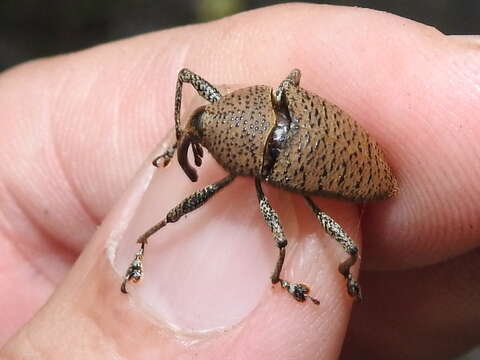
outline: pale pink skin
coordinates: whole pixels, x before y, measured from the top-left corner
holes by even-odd
[[[480,86],[480,43],[477,37],[448,37],[430,27],[389,14],[354,8],[294,4],[267,8],[208,23],[149,34],[68,55],[26,63],[0,75],[0,205],[0,310],[0,341],[6,344],[0,352],[1,358],[90,359],[334,359],[338,358],[401,359],[447,359],[479,343],[480,301]],[[361,281],[366,300],[350,314],[352,303],[336,267],[345,256],[321,229],[299,197],[266,187],[267,194],[278,209],[291,242],[285,273],[290,279],[307,282],[322,305],[300,304],[267,281],[277,254],[269,233],[258,211],[252,179],[239,179],[188,220],[169,226],[159,238],[178,237],[164,245],[151,245],[149,277],[127,296],[119,294],[120,275],[135,250],[135,237],[186,194],[221,176],[222,170],[210,163],[200,170],[200,183],[192,184],[175,164],[157,172],[144,160],[172,125],[174,88],[178,70],[187,66],[213,83],[278,84],[295,66],[303,71],[302,85],[346,109],[381,144],[399,181],[400,191],[393,200],[368,205],[360,223],[357,205],[316,198],[317,203],[341,224],[359,244],[364,236]],[[218,307],[210,307],[203,297],[194,301],[192,293],[206,296],[211,292]],[[219,331],[194,332],[169,326],[166,322],[198,330],[224,327]],[[199,322],[177,317],[197,310]],[[229,289],[237,289],[236,303],[228,303]],[[149,182],[148,197],[133,215]],[[127,185],[143,161],[144,165],[126,191]],[[217,275],[217,282],[198,287],[199,281],[210,281]],[[149,288],[161,293],[145,299]]]

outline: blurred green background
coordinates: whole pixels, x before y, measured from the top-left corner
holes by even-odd
[[[286,2],[278,0],[121,0],[0,0],[0,70],[29,59],[81,49],[100,43],[150,31],[191,23],[208,21],[244,10]],[[315,1],[309,2],[367,7],[387,11],[431,25],[448,34],[480,34],[480,0],[339,0],[321,2]]]

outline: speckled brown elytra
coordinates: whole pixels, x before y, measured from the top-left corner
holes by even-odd
[[[279,251],[279,256],[271,280],[273,284],[279,283],[298,301],[304,302],[307,297],[318,305],[319,301],[310,296],[308,286],[300,283],[292,283],[280,277],[286,253],[287,240],[277,214],[263,193],[261,182],[265,182],[289,191],[301,194],[327,233],[339,243],[350,257],[339,265],[339,271],[345,277],[348,294],[361,300],[360,286],[349,271],[358,258],[358,248],[341,226],[315,205],[309,195],[321,195],[359,202],[387,199],[397,192],[397,182],[379,147],[362,128],[341,109],[328,101],[299,87],[301,74],[298,69],[293,70],[277,89],[261,85],[241,89],[222,96],[219,91],[204,79],[187,69],[182,69],[178,75],[175,98],[175,118],[176,142],[163,154],[154,159],[153,164],[166,166],[177,151],[179,164],[193,183],[198,179],[197,173],[188,160],[188,149],[192,148],[194,162],[197,167],[202,165],[203,146],[230,175],[198,191],[185,199],[167,214],[163,220],[146,231],[137,241],[141,245],[126,273],[120,290],[126,294],[126,281],[138,282],[143,276],[143,257],[148,238],[167,224],[175,222],[183,216],[201,206],[221,189],[231,183],[236,176],[250,176],[254,178],[261,213],[270,228]],[[180,115],[183,83],[190,83],[201,97],[211,104],[199,108],[193,112],[184,128],[180,127]]]

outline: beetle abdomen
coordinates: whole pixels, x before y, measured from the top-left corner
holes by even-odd
[[[254,86],[235,91],[222,97],[218,102],[205,107],[202,117],[199,131],[202,145],[206,147],[212,155],[225,169],[234,174],[250,176],[257,176],[261,173],[264,151],[270,131],[276,124],[271,98],[272,89],[267,86]]]
[[[301,88],[290,87],[286,91],[283,101],[287,101],[288,112],[290,123],[285,141],[277,155],[267,181],[275,185],[294,191],[304,193],[315,193],[357,201],[364,201],[385,199],[390,197],[397,191],[397,182],[384,158],[382,151],[379,147],[362,128],[337,106]]]

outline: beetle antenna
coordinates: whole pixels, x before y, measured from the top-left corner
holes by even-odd
[[[178,161],[185,173],[190,179],[192,182],[196,182],[198,180],[198,176],[196,171],[190,164],[188,160],[188,149],[192,142],[190,136],[186,135],[182,140],[178,148]],[[196,164],[198,159],[195,159]],[[193,145],[193,150],[195,148]],[[194,153],[195,155],[195,149]]]
[[[203,148],[202,147],[199,143],[192,143],[192,148],[194,156],[195,165],[198,167],[200,167],[202,163],[203,152]]]

